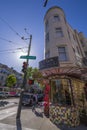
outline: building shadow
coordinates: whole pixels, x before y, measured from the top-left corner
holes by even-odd
[[[20,119],[16,119],[16,124],[17,130],[22,130],[21,120]]]

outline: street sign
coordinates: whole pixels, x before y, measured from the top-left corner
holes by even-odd
[[[25,55],[27,56],[20,56],[20,59],[30,59],[35,60],[36,58],[36,56],[31,56]]]

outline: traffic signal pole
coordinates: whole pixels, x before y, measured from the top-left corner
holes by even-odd
[[[19,120],[20,120],[21,112],[22,103],[23,93],[26,89],[26,85],[27,77],[27,69],[29,60],[28,58],[26,62],[27,66],[26,69],[24,73],[23,84],[22,85],[22,89],[19,102],[17,113],[16,119]],[[30,38],[29,43],[27,56],[28,55],[29,57],[30,53],[31,45],[32,35],[30,35],[30,36],[29,40]],[[23,89],[24,89],[24,90],[23,91]]]

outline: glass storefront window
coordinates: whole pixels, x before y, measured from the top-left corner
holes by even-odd
[[[51,96],[53,103],[55,103],[61,105],[71,105],[71,95],[70,91],[69,80],[67,79],[59,79],[55,80],[52,80],[51,87],[52,88],[51,91]]]

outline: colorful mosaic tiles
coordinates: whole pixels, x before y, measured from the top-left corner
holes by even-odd
[[[74,127],[79,125],[80,121],[79,116],[79,114],[76,108],[72,107],[68,107],[58,106],[50,106],[50,110],[49,113],[50,119],[53,123],[58,124],[63,124]]]

